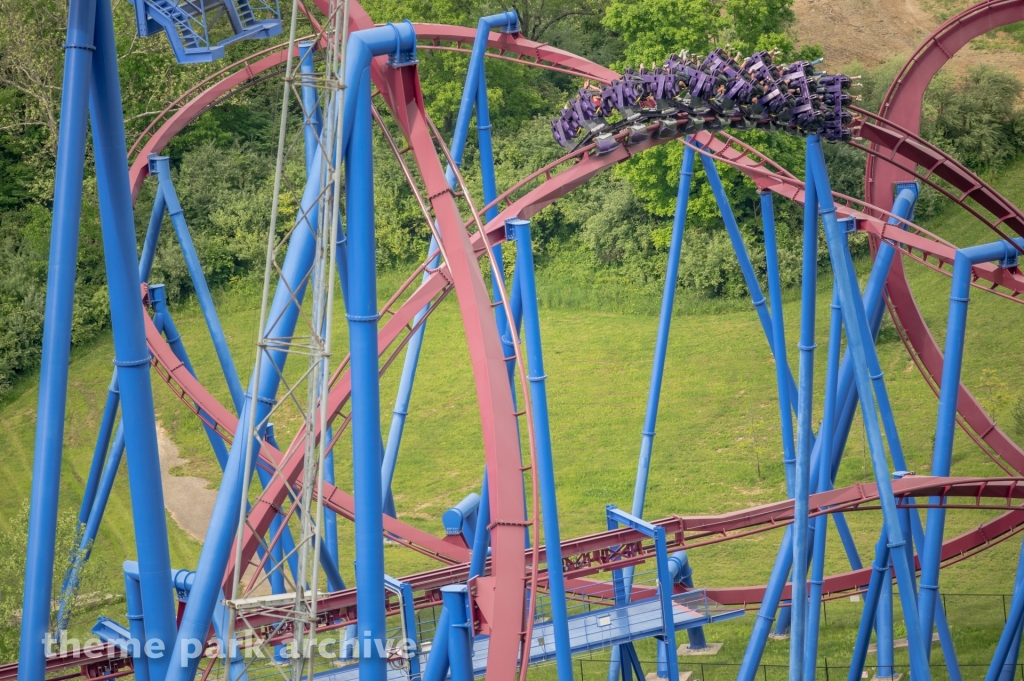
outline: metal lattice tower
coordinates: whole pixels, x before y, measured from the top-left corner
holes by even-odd
[[[279,138],[253,384],[261,386],[261,372],[273,371],[285,391],[275,400],[263,400],[269,407],[258,420],[249,420],[251,436],[246,444],[245,467],[252,472],[258,441],[267,440],[267,430],[275,414],[298,416],[299,425],[294,434],[301,447],[290,450],[303,456],[302,478],[289,488],[289,508],[279,531],[266,537],[264,574],[246,575],[242,560],[242,541],[248,510],[248,498],[243,495],[235,547],[234,575],[229,603],[230,622],[245,621],[247,612],[274,610],[281,620],[268,636],[255,635],[254,645],[266,646],[269,638],[290,629],[294,636],[289,676],[293,681],[312,676],[318,596],[323,574],[321,566],[324,512],[322,498],[325,459],[333,444],[329,440],[327,402],[330,374],[332,320],[338,268],[336,244],[345,239],[339,230],[343,186],[341,153],[345,89],[345,51],[348,42],[349,0],[332,0],[325,25],[318,29],[315,42],[296,43],[296,20],[301,8],[293,1],[282,103]],[[312,262],[291,263],[285,255],[298,230],[306,230],[315,242]],[[292,552],[275,560],[270,549],[288,529],[288,519],[294,516],[300,529]],[[276,569],[285,577],[288,592],[267,598],[252,595]],[[289,180],[293,157],[305,147],[306,191]],[[293,227],[279,232],[282,202],[300,206]],[[306,358],[300,375],[284,371],[287,360],[292,354]],[[322,54],[323,72],[313,69],[312,52],[315,46]],[[292,556],[297,557],[297,573],[291,579],[285,565]],[[296,125],[293,98],[301,110],[301,125]]]

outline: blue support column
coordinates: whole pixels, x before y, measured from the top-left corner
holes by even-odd
[[[373,56],[396,51],[400,54],[415,53],[415,34],[409,22],[355,32],[350,38],[346,58],[346,81],[350,87],[344,119],[343,145],[345,163],[349,261],[349,306],[347,310],[351,348],[353,472],[355,499],[355,528],[358,625],[362,653],[371,648],[370,655],[359,656],[359,674],[362,681],[385,681],[387,674],[386,659],[375,649],[373,641],[387,639],[384,603],[380,596],[384,591],[384,569],[380,427],[376,279],[373,188],[372,130],[368,65]]]
[[[792,538],[792,525],[786,527],[776,560],[769,578],[764,597],[758,611],[737,677],[737,681],[754,681],[759,671],[760,662],[786,582],[793,561]]]
[[[817,276],[818,230],[816,186],[813,180],[805,184],[801,303],[801,320],[798,395],[796,465],[794,471],[794,565],[802,567],[798,575],[794,570],[792,603],[793,623],[790,644],[790,678],[802,679],[803,670],[807,613],[807,585],[803,566],[808,563],[809,555],[808,537],[811,454],[814,438],[812,423],[814,361],[817,291]]]
[[[476,530],[473,541],[469,575],[470,579],[483,575],[488,555],[489,539],[490,534],[488,528],[490,521],[489,487],[486,469],[483,476],[480,506],[476,526]]]
[[[606,510],[608,529],[613,530],[622,524],[654,540],[657,571],[657,588],[660,605],[663,628],[660,638],[668,650],[675,651],[676,645],[673,606],[673,576],[669,566],[665,529],[647,522],[636,516],[624,512],[612,505],[607,505]],[[622,678],[629,678],[631,667],[636,673],[639,681],[644,677],[631,642],[619,646]],[[613,587],[616,604],[627,603],[630,599],[623,569],[617,569],[613,571]],[[668,680],[679,681],[678,662],[676,655],[670,654],[664,659]]]
[[[875,626],[876,634],[876,656],[877,666],[875,675],[876,679],[891,679],[894,674],[894,629],[893,587],[891,574],[887,566],[882,582],[877,609]]]
[[[669,249],[651,376],[642,434],[640,452],[631,510],[632,514],[639,517],[643,515],[659,407],[661,390],[678,278],[678,273],[693,175],[695,151],[692,147],[685,147],[680,172],[673,226]],[[612,647],[608,677],[609,681],[619,676],[619,647]],[[626,569],[626,578],[631,587],[633,570]]]
[[[642,518],[643,513],[659,407],[661,389],[667,352],[675,296],[678,283],[678,272],[693,174],[694,157],[695,151],[688,146],[684,152],[683,162],[681,166],[675,213],[667,263],[659,321],[643,428],[637,474],[631,510],[632,514]]]
[[[305,163],[307,174],[317,157],[317,150],[322,129],[322,114],[319,102],[319,92],[314,82],[315,74],[313,55],[316,48],[316,41],[300,41],[298,45],[299,49],[299,67],[302,78],[301,93],[301,102],[304,115],[303,120]]]
[[[335,564],[339,566],[339,548],[337,522],[337,513],[324,507],[323,511],[324,541],[324,548]],[[334,451],[333,447],[325,454],[324,467],[324,482],[334,486],[336,481],[335,470]],[[326,437],[328,442],[333,441],[333,427],[328,427]]]
[[[158,329],[162,332],[175,355],[182,363],[190,374],[195,377],[195,371],[167,307],[166,294],[164,284],[149,286],[149,299],[155,313],[154,322]],[[213,420],[201,410],[199,414],[208,439],[222,470],[227,462],[227,450],[224,441],[214,428],[207,424]]]
[[[668,566],[672,579],[672,584],[682,584],[690,589],[694,589],[693,572],[688,562],[688,557],[685,551],[677,551],[668,557]],[[665,641],[659,640],[657,644],[658,661],[657,674],[659,678],[668,678],[668,655],[677,655],[675,650],[670,651]],[[699,626],[686,629],[689,641],[689,647],[691,651],[705,649],[707,644],[703,628]]]
[[[260,364],[258,385],[250,384],[236,430],[240,435],[234,439],[197,567],[195,580],[170,657],[174,662],[169,671],[167,681],[191,681],[198,666],[198,658],[188,654],[208,633],[215,606],[221,594],[221,584],[228,562],[238,524],[238,517],[243,490],[248,489],[252,471],[245,466],[247,438],[244,434],[252,432],[253,424],[263,424],[276,394],[279,382],[279,372],[284,370],[286,353],[260,350],[256,361]],[[267,337],[286,337],[292,335],[299,313],[297,302],[301,303],[313,261],[320,189],[320,162],[312,165],[300,204],[297,220],[281,270],[281,278],[291,283],[277,287],[268,317],[268,328],[263,331]],[[259,451],[260,440],[253,438],[251,445],[253,462]]]
[[[973,264],[998,260],[1002,266],[1016,265],[1018,252],[1010,243],[1000,241],[958,250],[955,255],[952,280],[938,412],[934,442],[931,475],[946,476],[950,475],[960,381]],[[932,498],[925,529],[925,542],[921,554],[921,580],[920,626],[930,641],[938,590],[941,547],[945,521],[945,509],[939,507],[939,498]],[[1024,244],[1024,238],[1016,238],[1017,245]]]
[[[133,661],[133,672],[137,681],[150,681],[150,677],[148,661],[144,653],[144,647],[146,643],[146,637],[140,584],[138,580],[138,564],[134,561],[125,561],[123,565],[126,596],[126,614],[132,639],[131,654]]]
[[[77,259],[86,139],[87,110],[94,50],[95,0],[70,0],[68,11],[59,131],[42,346],[25,574],[18,675],[18,681],[42,681],[45,674],[46,639],[49,631],[60,480]]]
[[[482,99],[486,107],[486,90],[479,85],[483,83],[484,59],[487,37],[490,30],[497,28],[507,33],[518,33],[518,17],[514,10],[480,18],[471,53],[466,80],[455,125],[450,153],[456,165],[461,166],[468,134],[469,125],[474,103],[479,106],[481,99],[477,92],[483,89]],[[450,186],[454,187],[455,181],[454,169],[448,168],[445,174]],[[490,138],[489,131],[485,130],[488,142]],[[491,170],[493,170],[493,160],[491,160]]]
[[[422,348],[426,324],[424,318],[429,308],[429,304],[416,313],[412,325],[416,330],[410,339],[407,348],[387,439],[382,466],[382,494],[387,495],[390,491],[397,459],[408,411],[418,363]],[[432,236],[427,249],[428,256],[438,249],[436,239]],[[438,267],[440,260],[439,254],[428,263],[431,269]],[[423,278],[424,283],[430,276],[430,272],[424,272]]]
[[[855,377],[869,444],[888,545],[893,556],[907,630],[911,660],[912,672],[918,680],[930,678],[926,650],[918,616],[917,600],[914,593],[913,576],[908,569],[905,557],[905,542],[901,532],[876,407],[872,377],[869,372],[869,355],[877,359],[850,254],[837,219],[819,138],[811,136],[808,146],[807,164],[812,170],[829,247],[830,257],[838,284],[849,342],[852,353]]]
[[[444,681],[448,675],[449,665],[449,652],[450,616],[447,608],[443,607],[440,612],[435,629],[434,637],[430,645],[429,653],[423,674],[422,681]]]
[[[529,221],[516,219],[506,220],[507,239],[515,239],[517,246],[517,269],[522,296],[523,312],[534,436],[536,445],[537,473],[540,488],[550,603],[559,681],[573,681],[572,659],[563,573],[556,489],[546,390],[534,262]]]
[[[233,359],[209,288],[171,178],[169,157],[150,155],[149,160],[151,173],[156,174],[160,182],[160,190],[166,204],[168,213],[183,255],[195,292],[236,411],[240,413],[244,400],[243,391]]]
[[[748,254],[744,241],[713,159],[701,153],[701,161],[708,181],[714,195],[740,266],[748,290],[770,348],[777,362],[781,360],[785,364],[790,405],[796,405],[798,401],[797,388],[787,361],[784,348],[777,348],[773,333],[772,316],[765,307],[765,300]]]
[[[779,397],[779,409],[783,450],[783,456],[788,494],[792,498],[794,491],[794,469],[796,462],[794,442],[791,395],[787,385],[791,379],[786,348],[783,311],[773,200],[771,191],[762,191],[760,195],[765,242],[767,274],[771,312],[770,320],[772,341],[771,345],[775,354],[775,368]]]
[[[119,387],[115,370],[112,376],[95,448],[89,475],[80,510],[79,519],[80,524],[87,524],[88,515],[93,505],[97,488],[107,455],[120,402],[119,397]],[[158,185],[156,192],[139,265],[139,274],[141,282],[148,282],[161,228],[166,205],[161,191]]]
[[[1019,636],[1018,632],[1024,619],[1024,543],[1022,543],[1020,552],[1014,590],[1010,608],[1005,625],[985,677],[985,681],[997,681],[1002,673],[1005,662],[1012,655],[1011,646],[1015,644],[1019,645]]]
[[[97,0],[95,34],[96,51],[92,61],[93,78],[90,100],[90,114],[101,220],[117,369],[121,396],[140,581],[147,635],[165,645],[175,637],[176,619],[171,586],[169,546],[159,461],[150,373],[150,359],[145,337],[142,307],[139,300],[140,283],[120,92],[113,18],[109,0]],[[164,676],[168,667],[168,655],[154,656],[149,659],[150,673],[157,678]]]
[[[804,681],[813,681],[816,675],[821,609],[827,530],[827,515],[822,514],[814,519],[814,534],[811,576],[808,603],[808,616],[804,650]],[[836,392],[841,344],[842,326],[841,308],[837,288],[833,283],[828,351],[827,358],[823,417],[819,430],[819,438],[822,442],[821,452],[831,452],[836,408]],[[828,491],[831,487],[830,466],[825,461],[817,469],[817,492]]]
[[[79,524],[86,524],[93,504],[106,458],[112,435],[119,405],[119,392],[116,372],[110,383],[95,447],[89,474],[84,492],[79,515]]]
[[[139,269],[141,281],[148,283],[156,250],[159,242],[166,203],[158,183],[156,191],[142,251],[140,255]]]
[[[848,681],[857,681],[861,679],[872,631],[875,624],[881,592],[885,581],[891,581],[889,566],[890,556],[890,549],[885,527],[883,528],[880,538],[876,544],[875,557],[872,567],[872,571],[867,592],[864,596],[864,605],[848,676]]]
[[[663,623],[663,632],[660,639],[668,651],[676,651],[676,644],[673,605],[673,582],[668,565],[668,561],[665,528],[657,527],[655,531],[655,540],[657,559],[658,581],[658,592],[660,597]],[[679,681],[678,658],[674,653],[666,656],[667,677],[668,681]],[[572,679],[571,674],[567,679]]]
[[[473,681],[472,648],[472,623],[468,618],[468,588],[464,585],[449,585],[441,588],[445,610],[447,611],[449,620],[448,631],[448,655],[451,674],[451,681]]]

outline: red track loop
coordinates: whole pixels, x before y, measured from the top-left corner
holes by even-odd
[[[1001,26],[1024,20],[1024,4],[1018,0],[988,0],[969,8],[945,22],[920,46],[896,76],[880,108],[880,114],[897,134],[916,133],[919,129],[923,94],[934,75],[958,51],[972,39]],[[887,281],[889,308],[912,357],[927,382],[937,394],[943,366],[942,352],[931,333],[915,300],[906,277],[902,260],[896,258]],[[966,432],[989,456],[1002,459],[1021,471],[1012,461],[1019,461],[1024,453],[992,420],[962,383],[958,397],[959,422]],[[865,198],[872,204],[885,207],[892,206],[894,183],[914,179],[907,171],[876,156],[869,156],[865,180]],[[955,171],[967,178],[960,182],[948,179],[954,186],[966,192],[965,198],[972,198],[1020,234],[1020,211],[1006,208],[1012,205],[966,169]],[[872,148],[882,150],[886,139],[872,139]],[[915,149],[906,160],[913,165],[920,160]],[[968,191],[970,183],[977,183],[980,189]],[[966,200],[958,200],[959,205],[966,206]]]

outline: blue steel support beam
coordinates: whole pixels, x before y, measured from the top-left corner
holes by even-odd
[[[875,558],[867,592],[864,598],[864,606],[856,640],[853,655],[848,673],[848,681],[857,681],[861,679],[872,630],[875,623],[883,584],[887,580],[891,581],[889,565],[890,559],[890,549],[884,527],[876,545]]]
[[[876,657],[877,665],[875,675],[878,679],[891,679],[894,674],[894,628],[893,585],[889,567],[886,566],[882,581],[877,608],[875,625],[876,637]]]
[[[116,419],[119,403],[119,391],[117,379],[115,373],[109,386],[89,474],[84,492],[79,515],[79,523],[83,525],[87,523],[100,481]]]
[[[421,669],[417,625],[414,598],[412,585],[406,582],[397,582],[401,597],[402,623],[408,648],[406,652],[408,656],[407,660],[410,679],[420,679]]]
[[[171,657],[174,663],[169,670],[166,681],[191,681],[198,666],[197,648],[205,637],[221,592],[221,587],[238,523],[241,497],[251,478],[251,466],[246,468],[246,449],[250,446],[253,458],[258,455],[260,439],[241,436],[234,439],[198,563],[196,579],[178,631]],[[281,270],[284,283],[277,286],[268,317],[268,328],[262,331],[266,337],[288,337],[293,334],[314,257],[318,221],[321,172],[322,163],[318,159],[311,166],[300,204],[296,222]],[[255,425],[265,428],[265,420],[275,397],[287,355],[282,352],[260,350],[257,356],[259,384],[250,383],[236,431],[243,434],[251,433]],[[357,98],[349,97],[346,102],[345,130],[351,131],[350,105]],[[362,40],[352,40],[361,46]],[[317,155],[323,154],[318,146]]]
[[[140,585],[138,579],[138,564],[134,561],[124,561],[123,567],[126,596],[126,614],[132,639],[131,654],[133,661],[133,672],[137,681],[150,681],[148,661],[144,653],[144,647],[147,639],[146,637]]]
[[[905,555],[905,542],[901,531],[888,468],[870,372],[870,365],[878,362],[850,254],[837,219],[819,137],[811,136],[808,145],[807,164],[812,170],[832,263],[839,289],[861,407],[861,412],[867,433],[889,549],[892,553],[908,635],[912,672],[917,679],[931,679],[924,638],[920,625],[912,575],[907,566]],[[869,356],[874,356],[874,362],[869,361]]]
[[[675,296],[678,285],[678,274],[692,179],[695,150],[686,146],[680,172],[680,176],[661,306],[641,443],[640,453],[631,511],[634,516],[642,517],[644,508],[656,427]]]
[[[770,301],[771,343],[772,348],[782,348],[783,360],[776,358],[775,369],[778,394],[778,407],[783,448],[783,459],[787,493],[792,498],[794,493],[794,470],[796,462],[792,414],[798,403],[799,393],[792,395],[787,388],[791,376],[786,347],[776,231],[773,197],[770,191],[760,192],[766,256],[766,266]],[[790,607],[784,607],[780,610],[774,633],[781,636],[789,630],[794,612],[790,602]],[[790,651],[794,650],[791,636]],[[794,541],[794,551],[798,547]],[[813,183],[809,184],[813,192]]]
[[[631,510],[632,514],[639,517],[643,515],[656,427],[675,296],[678,285],[678,273],[693,175],[695,149],[686,146],[681,164],[675,211],[662,298],[651,376],[642,434],[640,452]],[[612,647],[608,676],[609,681],[620,675],[619,647]],[[626,568],[626,583],[631,585],[633,568]]]
[[[934,442],[931,475],[949,476],[951,468],[959,389],[963,357],[972,270],[974,264],[997,260],[1004,266],[1017,263],[1017,252],[1013,245],[1003,240],[993,243],[960,249],[956,253],[954,261],[938,412]],[[928,639],[929,648],[939,581],[940,557],[945,521],[945,509],[933,506],[927,513],[924,548],[921,552],[921,588],[920,624]],[[930,504],[938,506],[940,499],[932,498]],[[1024,237],[1013,240],[1019,245],[1024,244]]]
[[[1010,649],[1002,670],[999,677],[999,681],[1014,681],[1017,670],[1017,664],[1021,643],[1022,635],[1024,635],[1024,617],[1018,624],[1014,638],[1011,640]]]
[[[148,283],[156,250],[159,242],[166,204],[158,183],[156,191],[142,251],[140,255],[139,269],[141,281]]]
[[[324,541],[324,549],[333,562],[337,565],[339,564],[339,547],[337,523],[337,513],[324,507],[323,511]],[[324,464],[324,481],[332,486],[336,483],[334,451],[333,446],[325,455]],[[328,427],[326,434],[327,442],[333,441],[333,427]]]
[[[46,638],[49,630],[53,572],[68,375],[85,155],[87,112],[94,48],[95,0],[69,0],[61,105],[42,345],[39,388],[22,613],[18,681],[42,681],[45,674]]]
[[[748,290],[770,348],[778,363],[780,355],[786,367],[790,403],[795,406],[798,401],[797,389],[783,348],[777,349],[772,330],[772,316],[765,306],[766,301],[748,255],[744,241],[713,159],[701,153],[701,160],[706,176],[711,187],[741,269]]]
[[[821,466],[830,466],[826,471],[830,486],[834,482],[857,404],[857,392],[853,382],[853,365],[848,347],[839,366],[835,392],[836,405],[834,426],[831,430],[832,439],[829,448],[824,447],[826,437],[817,437],[812,452],[811,478],[815,483],[815,492],[826,491],[817,484],[823,473]],[[870,320],[871,339],[877,334],[884,311],[884,283],[895,255],[895,249],[884,241],[879,248],[863,297],[865,312]],[[769,590],[761,604],[757,621],[745,655],[740,678],[749,681],[756,672],[774,616],[767,615],[778,607],[778,596],[772,597],[773,591]],[[862,565],[844,515],[835,512],[832,516],[853,569],[860,569]],[[916,194],[902,192],[894,205],[894,213],[912,210]],[[773,579],[780,567],[779,561],[784,552],[792,552],[791,538],[787,530],[772,574]],[[780,621],[791,614],[787,607],[780,614]],[[786,574],[793,559],[790,554],[785,561]],[[830,451],[832,456],[826,457],[821,453]],[[786,575],[781,576],[784,585]]]
[[[1002,673],[1005,662],[1011,654],[1011,646],[1020,640],[1017,633],[1024,619],[1024,542],[1022,542],[1021,549],[1018,559],[1018,565],[1013,595],[1010,608],[1005,625],[985,677],[985,681],[997,681]]]
[[[872,296],[865,306],[866,312],[871,315],[869,325],[872,340],[877,333],[884,310],[883,285],[895,253],[891,246],[883,243],[878,253],[865,292],[865,296]],[[875,355],[868,356],[870,374],[878,402],[878,408],[896,468],[906,467],[898,433],[883,377],[883,373]],[[857,392],[852,380],[852,365],[849,361],[849,348],[840,368],[839,394],[847,393],[841,418],[840,433],[833,433],[833,446],[837,440],[844,444],[857,406]],[[893,207],[893,216],[888,223],[897,226],[901,224],[899,218],[910,219],[916,201],[918,189],[915,183],[907,183],[901,186]],[[857,569],[861,567],[859,556],[843,515],[838,513],[833,516],[852,568]],[[838,448],[822,449],[820,438],[812,451],[812,478],[817,479],[819,469],[823,461],[822,452],[833,451],[831,465],[831,479],[835,478],[843,451],[842,447]],[[850,217],[840,221],[845,231],[853,231],[856,225]],[[780,617],[780,626],[792,610],[784,610]]]
[[[158,179],[157,193],[138,269],[140,281],[148,280],[159,237],[164,209],[169,211],[188,268],[193,279],[197,276],[202,285],[195,286],[232,395],[241,395],[241,387],[208,289],[177,198],[170,175],[169,159],[154,154],[149,157],[150,173]],[[97,466],[107,458],[105,449],[109,438],[102,424],[79,519],[84,526],[78,552],[64,579],[57,621],[57,630],[64,630],[67,625],[68,600],[75,597],[81,570],[91,553],[90,547],[96,536],[114,479],[96,472]],[[169,329],[161,328],[176,356],[183,361],[188,371],[196,376],[167,311],[163,285],[151,287],[149,291],[150,302],[156,307],[162,305],[154,319],[160,329],[159,319],[166,319]],[[115,367],[103,418],[104,425],[115,416],[119,401],[119,382]],[[221,468],[226,465],[227,453],[222,438],[204,422],[204,428]],[[121,436],[115,443],[115,450],[109,455],[119,464],[124,448],[123,428],[119,423],[118,432]],[[90,518],[90,510],[95,507],[100,513],[94,518]],[[104,498],[96,505],[95,498],[98,490]],[[117,465],[110,468],[110,475],[116,475]],[[96,484],[90,490],[95,474]],[[205,298],[200,292],[205,290]]]
[[[681,584],[690,589],[694,589],[694,582],[692,577],[693,571],[688,562],[688,557],[685,551],[677,551],[668,557],[668,568],[671,575],[673,584]],[[670,653],[667,643],[663,640],[657,640],[657,678],[668,679],[668,657]],[[689,640],[689,647],[690,651],[703,649],[707,647],[705,635],[701,626],[686,629]],[[671,654],[676,654],[674,650]]]
[[[490,517],[489,490],[488,476],[485,469],[483,477],[481,492],[481,499],[473,542],[470,565],[469,578],[482,576],[485,568],[489,545],[489,531]]]
[[[672,597],[673,593],[672,585],[674,580],[669,565],[665,532],[664,528],[653,525],[634,515],[625,512],[612,505],[607,505],[606,510],[608,529],[613,530],[622,524],[655,540],[658,590],[663,626],[662,640],[668,650],[675,651],[676,645]],[[616,604],[628,602],[630,599],[623,570],[613,570],[613,579]],[[670,681],[678,681],[679,676],[677,656],[671,653],[665,658],[667,677]],[[632,652],[632,643],[619,646],[621,660],[624,652]],[[632,660],[639,681],[644,677],[637,660]],[[621,663],[621,671],[623,678],[628,678],[630,665]]]
[[[518,16],[514,10],[480,18],[470,57],[467,75],[453,134],[453,140],[450,150],[451,156],[457,166],[461,166],[464,155],[470,121],[475,103],[479,106],[481,99],[477,93],[483,89],[482,99],[486,107],[486,88],[480,88],[483,82],[484,60],[488,34],[491,29],[501,28],[502,32],[511,33],[518,32]],[[446,171],[446,179],[453,188],[456,180],[454,169],[449,167]],[[489,128],[485,131],[489,142],[490,137]],[[493,157],[490,164],[493,171]]]
[[[396,51],[400,54],[415,53],[415,33],[410,22],[355,32],[351,35],[346,56],[346,79],[351,93],[345,104],[343,143],[345,165],[349,261],[349,306],[347,310],[351,347],[353,473],[355,497],[355,526],[357,601],[359,616],[358,630],[362,653],[371,648],[370,655],[360,655],[359,677],[365,681],[385,681],[387,674],[386,658],[375,648],[373,641],[387,639],[384,603],[380,596],[384,591],[384,568],[381,461],[377,325],[376,264],[374,224],[372,135],[369,66],[371,57]]]
[[[791,378],[786,348],[781,287],[774,211],[773,196],[770,191],[761,191],[760,196],[765,243],[767,276],[771,309],[770,318],[773,353],[777,349],[775,368],[779,399],[779,410],[783,450],[783,459],[786,481],[787,493],[791,498],[794,493],[794,468],[796,463],[792,414],[799,392],[791,394],[787,386]],[[745,249],[742,243],[736,247]]]
[[[448,656],[451,675],[451,681],[473,681],[472,648],[473,637],[472,624],[468,617],[468,589],[466,585],[449,585],[441,588],[444,606],[449,616],[448,632]]]
[[[195,378],[196,374],[179,333],[170,315],[167,305],[165,288],[163,284],[150,286],[148,291],[150,303],[154,310],[154,323],[163,334],[175,355],[182,363],[190,374]],[[223,438],[207,423],[214,421],[200,409],[200,418],[209,441],[222,470],[227,462],[227,450]]]
[[[776,611],[792,565],[792,525],[786,528],[765,592],[762,602],[759,608],[737,677],[737,681],[754,681],[759,671],[760,661],[774,621]]]
[[[316,151],[319,145],[319,140],[322,130],[322,112],[320,107],[318,90],[314,82],[315,74],[313,55],[316,48],[316,41],[300,41],[298,45],[299,49],[299,67],[302,78],[301,93],[301,102],[303,113],[303,122],[305,165],[308,173],[312,164],[317,158]]]
[[[160,191],[166,204],[168,213],[183,255],[195,292],[236,411],[240,413],[244,400],[243,391],[233,359],[208,285],[171,178],[169,157],[150,155],[149,160],[151,172],[155,171],[160,183]]]
[[[97,0],[95,35],[96,51],[92,61],[93,77],[90,98],[90,112],[99,202],[119,387],[123,399],[122,407],[141,589],[147,636],[165,645],[175,637],[176,622],[171,586],[169,547],[157,442],[154,410],[143,318],[144,312],[138,300],[140,284],[122,112],[113,18],[109,0]],[[154,655],[149,661],[151,675],[160,679],[167,671],[168,657]]]
[[[119,404],[119,388],[115,369],[112,376],[98,435],[89,476],[81,505],[79,521],[82,525],[88,522],[88,515],[93,505],[97,488],[107,455]],[[155,194],[154,201],[139,264],[139,277],[142,282],[148,282],[155,253],[159,238],[166,205],[158,184]]]
[[[802,271],[801,316],[798,395],[796,464],[794,472],[794,565],[805,566],[809,558],[808,534],[811,455],[814,439],[812,427],[813,387],[817,290],[818,227],[816,185],[812,181],[805,184],[805,194]],[[790,642],[790,677],[802,678],[807,616],[807,592],[806,571],[800,571],[799,579],[793,578],[793,624]]]
[[[382,493],[385,497],[390,491],[402,437],[407,416],[427,322],[423,320],[429,308],[427,304],[414,317],[413,326],[416,330],[410,339],[407,347],[385,448],[382,466]],[[432,236],[427,249],[428,256],[439,248],[436,239]],[[440,253],[429,262],[430,269],[436,269],[440,262]],[[423,279],[424,283],[430,276],[429,272],[424,272]]]
[[[422,681],[444,681],[448,675],[449,665],[449,649],[450,621],[449,611],[446,607],[442,607],[436,626],[434,637],[430,644],[428,657],[423,674]]]
[[[818,646],[820,631],[821,608],[827,533],[827,514],[822,514],[815,518],[810,586],[807,611],[808,615],[804,647],[803,674],[804,681],[813,681],[816,675]],[[829,337],[827,357],[823,416],[819,431],[823,452],[831,452],[836,408],[836,385],[838,374],[842,329],[842,316],[837,287],[833,284]],[[821,492],[831,489],[830,466],[820,465],[817,472],[817,490]]]
[[[546,387],[533,253],[529,221],[514,218],[506,221],[507,238],[514,239],[517,245],[516,269],[519,275],[519,285],[521,289],[534,436],[536,446],[537,474],[540,487],[544,537],[548,552],[546,560],[558,677],[560,681],[573,681],[573,671],[562,561],[560,532]]]

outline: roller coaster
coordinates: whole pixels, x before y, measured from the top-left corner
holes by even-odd
[[[660,66],[617,72],[520,35],[514,11],[482,18],[477,28],[412,23],[377,25],[358,3],[315,0],[317,14],[296,1],[289,40],[218,70],[172,103],[126,148],[110,0],[71,0],[67,41],[19,662],[0,668],[0,680],[140,678],[167,681],[280,674],[293,679],[525,679],[530,666],[552,661],[560,681],[573,679],[573,655],[610,649],[609,679],[645,677],[634,643],[656,639],[659,677],[678,681],[677,633],[686,630],[691,649],[706,646],[703,626],[757,610],[738,679],[753,680],[771,630],[789,634],[791,680],[815,678],[822,601],[859,593],[865,602],[848,679],[861,678],[869,641],[876,633],[879,678],[893,678],[894,580],[898,589],[914,679],[932,678],[931,632],[937,632],[948,678],[962,679],[940,594],[940,570],[1013,537],[1024,527],[1024,451],[1000,429],[960,381],[968,301],[972,293],[1021,303],[1024,213],[972,172],[918,135],[923,92],[937,71],[973,37],[1024,18],[1021,0],[985,0],[940,25],[899,71],[876,114],[853,106],[848,76],[819,72],[813,63],[777,64],[775,54],[673,54]],[[609,168],[662,144],[682,144],[684,151],[634,496],[630,510],[606,507],[607,532],[565,540],[560,535],[530,227],[535,214]],[[775,364],[788,499],[725,514],[642,518],[694,162],[699,158],[715,197]],[[240,381],[162,152],[173,138],[206,111],[256,83],[284,76],[281,141],[286,148],[289,87],[300,95],[307,185],[280,265],[272,219],[264,303],[258,360],[248,390]],[[116,359],[79,520],[86,556],[123,456],[127,457],[138,561],[124,564],[128,626],[102,617],[94,629],[103,645],[54,653],[48,643],[68,625],[63,613],[51,623],[51,602],[75,598],[80,563],[73,563],[60,594],[52,593],[79,218],[88,122],[92,127]],[[469,349],[486,457],[482,486],[443,516],[443,537],[412,527],[396,514],[390,492],[427,319],[454,292]],[[224,473],[197,570],[171,570],[155,429],[151,376],[162,382],[200,419]],[[553,139],[569,152],[499,193],[494,177],[485,62],[502,60],[579,78],[585,85],[552,122]],[[427,256],[381,308],[376,293],[371,138],[374,126],[393,153],[433,235]],[[278,35],[281,15],[276,6],[187,0],[137,0],[139,34],[165,32],[180,63],[216,60],[230,42]],[[886,311],[939,405],[930,475],[909,473],[874,341]],[[224,405],[198,381],[162,290],[149,276],[165,213],[169,214],[234,404]],[[308,374],[327,366],[290,444],[280,447],[268,416],[296,390],[281,387],[285,354],[303,310],[312,309],[312,339],[328,322],[336,271],[350,331],[350,353],[339,363],[321,348]],[[767,585],[697,587],[687,550],[776,530],[784,535]],[[795,377],[786,358],[774,206],[775,196],[804,206],[799,361]],[[447,144],[425,111],[416,53],[439,50],[467,54],[470,61],[453,140]],[[718,173],[719,166],[735,167],[759,192],[766,249],[768,296],[764,296]],[[931,186],[994,232],[992,243],[959,247],[912,222],[920,186]],[[818,242],[823,227],[834,281],[821,424],[812,427]],[[907,267],[926,267],[953,278],[944,348],[939,348],[909,288]],[[1017,587],[985,681],[1013,679],[1024,623],[1024,561],[1018,561]],[[822,143],[849,144],[867,154],[864,200],[831,192]],[[755,128],[806,138],[806,173],[802,180],[732,134]],[[858,406],[869,446],[874,483],[832,488]],[[950,477],[953,436],[957,425],[1004,473],[996,478]],[[882,512],[872,565],[864,566],[843,514],[863,509]],[[435,570],[401,577],[385,575],[382,539],[438,561]],[[475,108],[484,203],[478,207],[459,170]],[[346,586],[338,570],[337,517],[355,526],[356,587]],[[136,243],[132,205],[149,175],[159,183],[141,256]],[[401,359],[402,377],[387,439],[381,438],[380,377]],[[331,450],[347,430],[352,430],[354,485],[351,493],[335,485]],[[861,291],[847,242],[854,231],[866,234],[873,249],[872,273]],[[1000,513],[955,538],[943,534],[947,508]],[[826,526],[832,518],[851,570],[825,574]],[[317,644],[333,635],[343,654],[327,662]],[[514,274],[508,282],[501,247],[517,243]],[[294,20],[301,11],[316,29],[298,38]],[[255,471],[261,491],[245,498]],[[222,13],[231,26],[210,29]]]

